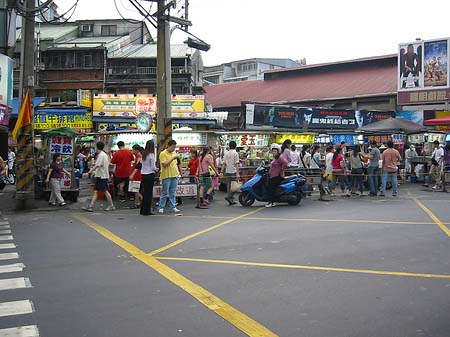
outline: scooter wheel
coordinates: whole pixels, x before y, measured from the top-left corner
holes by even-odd
[[[295,199],[294,199],[287,201],[289,205],[293,206],[297,205],[301,202],[302,196],[299,194],[297,194]]]
[[[251,206],[255,201],[255,198],[248,192],[241,192],[239,195],[239,201],[242,206],[247,207]]]

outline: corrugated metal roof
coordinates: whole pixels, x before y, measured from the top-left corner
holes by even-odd
[[[157,54],[157,44],[139,44],[137,45],[132,45],[125,47],[110,55],[107,56],[112,59],[129,58],[134,58],[138,59],[149,58],[156,58]],[[172,58],[185,58],[193,53],[192,49],[185,44],[178,44],[174,45],[171,45],[170,53]]]
[[[77,24],[67,23],[63,25],[42,25],[36,24],[35,33],[40,32],[40,37],[39,35],[40,40],[56,40],[66,35],[78,30]],[[22,39],[21,38],[21,28],[17,32],[18,40]]]
[[[104,45],[108,48],[129,40],[129,36],[127,35],[125,36],[106,36],[86,37],[82,37],[69,39],[61,43],[55,44],[52,48],[60,49],[75,48],[95,48]]]
[[[205,97],[214,108],[239,107],[242,101],[265,102],[276,102],[283,103],[336,99],[393,94],[397,92],[397,65],[390,64],[382,66],[369,66],[350,69],[346,68],[327,70],[317,68],[317,72],[299,73],[293,76],[269,80],[257,80],[211,85],[205,87]]]

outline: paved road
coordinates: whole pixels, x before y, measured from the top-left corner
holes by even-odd
[[[219,195],[209,210],[196,210],[189,201],[182,206],[183,216],[170,215],[142,217],[134,210],[122,208],[114,212],[81,213],[76,203],[69,207],[5,215],[0,225],[0,254],[6,259],[0,261],[0,295],[0,336],[91,337],[155,336],[216,337],[240,336],[345,337],[373,336],[396,337],[450,337],[450,194],[426,191],[416,185],[404,185],[398,198],[338,197],[329,202],[316,201],[317,197],[304,200],[298,207],[284,206],[266,209],[259,203],[250,208],[226,206]],[[21,326],[29,327],[22,335],[6,335]]]

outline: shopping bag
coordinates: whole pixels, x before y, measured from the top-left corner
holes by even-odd
[[[139,192],[141,183],[140,181],[130,181],[129,184],[128,188],[128,192],[132,192],[134,193]]]
[[[240,192],[241,190],[242,184],[241,182],[233,181],[232,180],[230,188],[230,192]]]

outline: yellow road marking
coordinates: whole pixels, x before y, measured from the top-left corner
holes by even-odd
[[[419,200],[416,198],[412,198],[415,202],[424,212],[428,214],[428,215],[434,222],[434,223],[438,225],[440,229],[450,237],[450,231],[448,227],[430,210]]]
[[[370,274],[379,275],[400,276],[422,278],[450,279],[450,275],[440,274],[429,274],[405,272],[397,272],[373,270],[343,268],[320,266],[299,265],[267,263],[249,262],[241,261],[219,260],[209,259],[187,258],[165,257],[155,257],[159,260],[176,261],[184,261],[222,264],[241,265],[247,266],[268,267],[275,268],[298,269],[311,270],[328,271],[352,273]]]
[[[218,224],[203,230],[197,232],[187,236],[179,239],[171,243],[151,252],[147,254],[153,256],[157,254],[167,250],[173,247],[189,240],[195,237],[213,230],[223,226],[230,223],[238,220],[255,213],[265,208],[261,207],[236,217],[229,219]]]
[[[384,220],[348,219],[330,219],[308,218],[290,218],[268,217],[245,217],[245,220],[270,221],[282,221],[305,222],[327,222],[362,223],[366,223],[389,224],[396,224],[419,225],[434,225],[434,222],[422,222],[396,221]],[[183,218],[208,219],[233,219],[232,217],[222,216],[198,216],[192,215],[188,216],[184,215]]]
[[[214,295],[202,287],[196,284],[182,275],[138,248],[100,225],[85,217],[79,214],[74,214],[75,218],[87,225],[104,237],[117,245],[133,256],[185,291],[211,310],[226,320],[244,333],[249,336],[262,337],[273,337],[277,335],[262,325]]]

